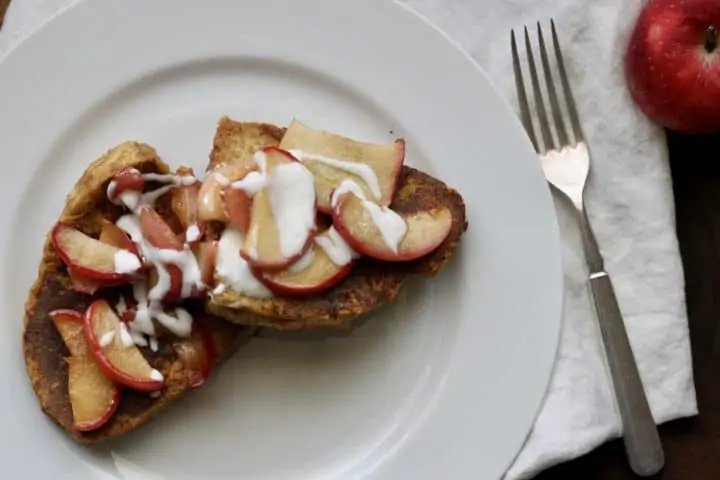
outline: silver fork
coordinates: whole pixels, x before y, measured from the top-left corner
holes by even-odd
[[[642,476],[654,475],[664,466],[664,456],[656,425],[653,420],[614,291],[586,213],[583,198],[590,165],[589,151],[584,137],[562,57],[554,22],[551,20],[551,32],[561,90],[565,99],[571,132],[567,129],[550,66],[540,23],[537,24],[539,49],[552,118],[547,115],[527,28],[524,29],[524,40],[541,137],[536,136],[526,94],[514,30],[511,33],[511,46],[516,87],[522,122],[539,156],[546,178],[551,185],[572,203],[577,212],[582,232],[584,252],[589,272],[588,277],[622,423],[624,443],[630,466],[635,473]],[[557,143],[552,130],[557,134]]]

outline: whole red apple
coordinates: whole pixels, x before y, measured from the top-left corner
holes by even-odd
[[[720,0],[651,0],[643,9],[634,28],[625,57],[625,71],[631,95],[642,111],[653,121],[673,130],[695,134],[715,132],[720,131]]]

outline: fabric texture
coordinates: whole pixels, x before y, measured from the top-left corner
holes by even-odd
[[[659,423],[697,414],[684,295],[684,280],[675,231],[673,196],[664,131],[644,118],[634,106],[625,87],[621,58],[642,0],[405,0],[406,4],[438,26],[480,63],[498,90],[513,107],[516,103],[510,53],[510,30],[528,26],[536,42],[535,24],[539,20],[548,33],[550,17],[555,20],[584,130],[591,150],[592,170],[587,197],[587,210],[615,288],[655,420]],[[555,198],[563,245],[563,264],[565,275],[564,319],[557,361],[545,401],[523,448],[506,474],[508,480],[528,478],[551,465],[583,455],[622,432],[588,288],[578,225],[573,211],[563,201]],[[0,35],[0,57],[58,13],[78,0],[13,0]]]

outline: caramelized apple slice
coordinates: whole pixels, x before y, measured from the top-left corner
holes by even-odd
[[[161,300],[165,303],[171,303],[180,300],[182,291],[182,271],[177,267],[172,265],[168,265],[164,267],[167,271],[169,275],[169,287]],[[159,274],[156,267],[151,267],[148,271],[148,291],[152,290],[157,284],[159,280]]]
[[[158,213],[153,208],[145,207],[140,210],[140,227],[143,235],[148,243],[157,248],[163,249],[182,250],[184,246],[183,242],[176,236],[172,229]]]
[[[68,267],[68,272],[72,285],[73,290],[80,293],[84,293],[89,295],[93,295],[98,291],[102,289],[116,287],[126,283],[128,279],[114,280],[102,280],[85,276],[79,273],[73,267]]]
[[[141,172],[132,168],[126,168],[117,173],[110,182],[107,192],[108,198],[112,203],[120,203],[120,196],[124,193],[128,191],[140,193],[143,191],[145,182]]]
[[[130,238],[126,233],[115,224],[109,221],[105,220],[102,223],[101,232],[99,237],[99,241],[116,247],[122,249],[128,250],[136,255],[139,255],[138,247]]]
[[[124,345],[121,339],[119,326],[120,320],[106,301],[101,299],[92,303],[85,314],[84,325],[84,334],[89,346],[90,352],[102,372],[109,378],[135,390],[142,391],[156,391],[163,387],[164,381],[162,374],[150,365],[135,345]]]
[[[214,283],[214,272],[217,259],[218,245],[218,241],[213,241],[211,242],[202,242],[194,246],[193,247],[193,252],[197,259],[201,274],[201,280],[205,285],[210,286]]]
[[[251,215],[251,211],[253,199],[244,190],[233,188],[230,184],[223,189],[222,194],[227,222],[245,234],[250,227]]]
[[[206,380],[210,374],[214,363],[214,355],[211,338],[208,333],[199,322],[194,322],[191,336],[187,338],[177,340],[173,343],[173,347],[186,369],[186,379],[190,388],[196,388],[202,385]]]
[[[407,261],[416,259],[425,255],[436,249],[446,238],[452,225],[452,215],[448,208],[442,208],[399,215],[406,227],[401,239],[396,237],[393,225],[385,225],[389,237],[395,237],[399,241],[396,247],[389,245],[369,208],[381,209],[375,205],[370,205],[350,191],[341,195],[333,212],[333,221],[335,227],[349,245],[360,254],[379,260],[388,261]]]
[[[68,365],[68,389],[74,421],[74,428],[79,431],[88,431],[96,429],[105,424],[114,413],[119,403],[119,389],[101,371],[91,356],[88,347],[83,331],[83,316],[78,311],[63,309],[51,311],[49,315],[70,353],[71,357],[67,359]]]
[[[52,240],[56,250],[63,261],[67,266],[72,268],[79,274],[87,277],[105,280],[115,280],[124,279],[140,270],[142,266],[139,258],[129,250],[121,249],[93,238],[59,221],[52,231]]]
[[[147,242],[151,244],[154,248],[182,251],[184,248],[184,243],[175,234],[172,229],[154,209],[146,207],[141,209],[140,216],[140,228]],[[182,271],[177,265],[165,264],[163,266],[170,276],[170,287],[164,298],[165,301],[171,301],[179,299],[181,295],[182,283]],[[149,281],[151,289],[157,283],[158,277],[158,273],[154,268],[149,273]]]
[[[277,272],[256,271],[255,275],[274,293],[281,296],[299,297],[318,294],[331,288],[344,279],[352,269],[355,261],[348,257],[346,264],[336,264],[319,244],[325,241],[333,243],[326,231],[316,237],[314,246],[298,261],[284,270]]]
[[[75,310],[65,309],[52,310],[49,314],[50,318],[60,335],[64,343],[72,356],[84,356],[89,354],[83,332],[83,315]]]
[[[199,194],[201,186],[199,181],[191,184],[184,184],[173,189],[171,200],[171,208],[179,220],[183,229],[186,233],[185,241],[192,243],[199,241],[204,234],[206,225],[204,221],[198,221]],[[178,175],[195,177],[192,169],[183,167],[177,170]]]
[[[336,134],[314,130],[294,119],[280,143],[281,148],[291,151],[314,175],[317,194],[317,209],[330,214],[330,194],[345,180],[352,180],[360,185],[367,199],[384,206],[389,206],[392,200],[405,158],[405,143],[402,138],[389,145],[379,145],[359,142]]]
[[[102,427],[114,414],[120,402],[120,392],[117,386],[100,371],[93,358],[86,356],[74,356],[67,359],[68,365],[68,392],[73,415],[73,428],[78,431],[91,431]]]
[[[106,280],[89,277],[84,275],[72,267],[68,267],[68,271],[72,284],[74,290],[78,292],[93,295],[100,289],[116,287],[125,283],[128,279],[112,280]],[[137,246],[121,229],[111,222],[103,220],[99,241],[119,248],[128,250],[140,258]],[[146,265],[142,265],[142,269]]]
[[[198,218],[203,221],[218,221],[226,223],[228,219],[223,193],[224,189],[234,181],[244,178],[247,173],[256,170],[256,165],[239,165],[237,166],[224,166],[216,169],[208,173],[201,186],[199,191],[198,212]]]
[[[295,262],[311,247],[316,230],[315,221],[316,216],[314,180],[311,174],[287,152],[274,147],[269,147],[255,155],[260,155],[258,162],[265,165],[261,169],[268,178],[268,186],[262,189],[253,197],[250,226],[241,253],[244,259],[255,268],[270,270],[279,270]]]

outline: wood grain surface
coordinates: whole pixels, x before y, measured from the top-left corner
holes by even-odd
[[[676,421],[660,427],[666,454],[666,467],[656,478],[671,480],[708,480],[720,478],[720,136],[689,137],[668,132],[668,138],[676,204],[677,231],[686,279],[686,293],[692,345],[694,371],[700,414],[697,418]],[[556,467],[538,476],[535,480],[620,480],[636,478],[628,468],[621,441],[616,440],[579,459]],[[10,1],[0,0],[0,28]]]
[[[10,0],[0,0],[0,29],[2,26],[4,17],[8,7],[10,3]]]

